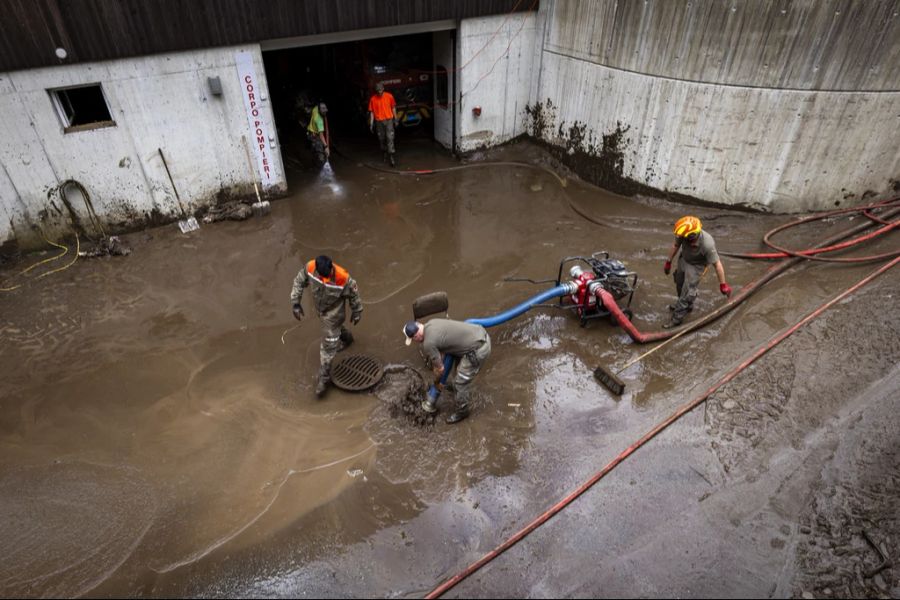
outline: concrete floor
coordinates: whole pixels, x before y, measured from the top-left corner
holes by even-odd
[[[71,268],[0,296],[0,513],[0,592],[5,596],[271,596],[275,597],[420,596],[496,546],[586,479],[682,403],[700,393],[769,338],[870,272],[874,266],[803,265],[774,281],[722,320],[675,342],[625,372],[626,394],[615,398],[592,379],[595,365],[620,366],[646,350],[603,319],[582,329],[570,313],[541,307],[492,330],[493,354],[476,381],[472,416],[461,424],[420,427],[393,415],[379,396],[330,390],[322,401],[313,396],[320,328],[312,317],[296,328],[289,302],[291,282],[304,261],[328,252],[358,280],[366,307],[353,350],[425,370],[414,347],[404,346],[401,328],[417,295],[445,289],[454,319],[494,315],[548,286],[503,282],[504,277],[555,278],[560,258],[606,249],[642,277],[632,309],[642,330],[659,329],[675,289],[661,271],[676,217],[697,213],[723,250],[757,251],[764,232],[787,219],[611,195],[570,178],[566,187],[540,168],[489,167],[424,176],[395,176],[363,166],[379,158],[372,147],[352,144],[333,160],[334,174],[316,173],[292,158],[291,197],[276,201],[268,218],[210,224],[185,236],[173,225],[125,237],[134,250],[130,257],[79,261]],[[895,560],[900,553],[900,327],[899,272],[890,272],[798,333],[640,451],[555,518],[449,593],[448,597],[900,596],[899,568],[865,576],[879,561],[862,530]],[[439,168],[458,164],[429,142],[400,143],[400,168]],[[553,165],[541,149],[522,142],[473,157]],[[754,279],[767,265],[725,258],[728,279],[735,289]],[[706,276],[694,316],[721,303],[714,275]],[[785,235],[797,247],[826,235],[820,230]],[[897,243],[889,237],[866,250],[885,251]]]

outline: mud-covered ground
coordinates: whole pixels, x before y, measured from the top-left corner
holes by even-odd
[[[3,282],[24,284],[0,295],[0,590],[3,596],[274,596],[279,597],[420,596],[493,548],[583,482],[679,406],[704,391],[766,341],[872,271],[873,265],[804,264],[776,279],[733,312],[694,334],[680,338],[621,374],[627,385],[623,397],[613,396],[592,378],[594,366],[617,368],[648,350],[602,319],[582,328],[570,313],[545,306],[490,330],[494,351],[475,383],[472,416],[454,427],[442,422],[453,406],[446,399],[434,424],[404,410],[429,376],[415,347],[404,346],[401,328],[417,295],[447,290],[453,319],[495,315],[551,285],[504,281],[505,277],[555,278],[561,258],[605,249],[641,276],[633,306],[636,324],[645,331],[660,329],[675,288],[662,271],[674,220],[686,212],[700,216],[722,250],[757,251],[764,232],[788,219],[615,196],[581,183],[525,142],[475,156],[472,160],[525,161],[555,170],[568,185],[543,169],[495,166],[403,177],[365,167],[379,157],[371,145],[346,145],[333,159],[333,172],[312,172],[301,155],[289,157],[291,197],[272,202],[271,216],[209,225],[185,235],[174,225],[122,237],[131,255],[84,260],[38,280],[60,258],[17,278],[15,273],[54,254],[31,255],[1,267]],[[900,272],[895,268],[794,335],[636,453],[556,517],[448,593],[448,597],[649,596],[900,597]],[[366,309],[352,351],[376,356],[388,366],[385,380],[370,393],[352,394],[333,389],[320,401],[313,394],[320,334],[313,316],[297,326],[290,312],[290,282],[306,259],[328,252],[358,280]],[[400,142],[400,168],[428,169],[459,165],[429,141]],[[737,289],[763,272],[767,264],[725,258],[729,282]],[[798,248],[848,226],[838,221],[782,236]],[[704,281],[692,320],[723,302],[711,273]],[[897,248],[894,233],[864,249],[868,253]]]

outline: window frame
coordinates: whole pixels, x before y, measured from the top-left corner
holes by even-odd
[[[65,134],[76,132],[113,127],[117,125],[113,117],[106,95],[100,82],[90,83],[47,89],[49,95]],[[75,112],[71,100],[66,93],[67,91],[92,87],[98,88],[106,110],[110,118],[107,120],[97,121],[72,126],[72,121],[75,116]]]

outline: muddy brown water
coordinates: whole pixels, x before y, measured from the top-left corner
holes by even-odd
[[[415,296],[447,290],[453,318],[491,316],[550,286],[503,282],[505,277],[555,278],[561,257],[607,250],[641,276],[633,307],[639,327],[654,331],[664,322],[675,288],[662,271],[673,221],[686,212],[700,216],[722,250],[759,251],[761,234],[786,218],[618,197],[570,178],[566,189],[543,170],[513,167],[478,168],[428,176],[394,176],[361,166],[378,157],[366,146],[351,146],[333,161],[333,173],[291,171],[292,196],[274,202],[269,217],[207,225],[185,236],[173,225],[124,237],[135,251],[128,257],[86,261],[0,297],[0,593],[9,596],[419,596],[505,539],[774,334],[869,272],[872,266],[806,265],[776,280],[727,317],[640,362],[622,375],[629,387],[620,399],[606,392],[591,377],[596,364],[618,367],[645,350],[603,319],[583,327],[566,312],[541,307],[491,330],[494,352],[476,381],[472,417],[457,426],[420,427],[393,412],[375,393],[351,394],[332,388],[322,401],[313,396],[320,330],[313,316],[296,327],[288,302],[292,279],[305,260],[328,252],[358,280],[365,307],[353,350],[427,373],[415,347],[405,347],[401,330]],[[819,470],[811,469],[808,485],[772,499],[813,457],[827,463],[840,446],[842,427],[867,411],[858,390],[883,394],[884,419],[897,415],[898,273],[889,273],[860,296],[854,313],[813,330],[710,407],[696,411],[567,510],[450,595],[616,595],[797,594],[816,587],[806,576],[811,552],[798,538],[824,509],[815,492]],[[401,167],[434,168],[458,165],[433,145],[418,142],[400,150]],[[551,164],[539,148],[518,143],[474,158]],[[763,263],[725,259],[729,282],[737,288],[765,270]],[[721,303],[714,274],[707,275],[694,314],[703,314]],[[783,238],[800,247],[845,225],[831,222],[817,232],[791,232]],[[875,502],[876,515],[898,508],[887,487]],[[873,436],[888,451],[898,450],[895,432]],[[896,577],[887,572],[882,593],[896,593]],[[804,454],[805,435],[826,440]],[[900,464],[887,460],[887,471],[900,482]],[[570,205],[602,222],[604,227],[580,217]],[[831,373],[832,383],[815,383],[822,372]]]

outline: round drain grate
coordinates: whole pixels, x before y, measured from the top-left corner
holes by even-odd
[[[333,365],[331,375],[333,383],[339,388],[350,391],[360,391],[370,388],[380,381],[383,375],[383,367],[378,360],[368,356],[360,355],[352,355],[344,358]]]

